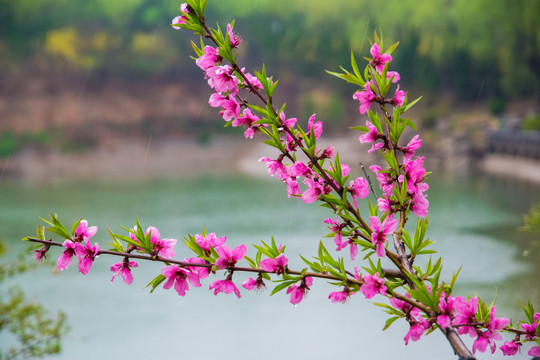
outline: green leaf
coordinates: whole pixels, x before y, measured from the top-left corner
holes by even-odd
[[[152,287],[150,291],[150,293],[154,293],[152,292],[167,278],[161,274],[160,274],[156,277],[147,285],[145,286],[147,287],[151,286]]]
[[[274,288],[270,295],[271,296],[284,289],[285,288],[290,286],[296,283],[302,279],[298,278],[294,280],[289,280],[281,282],[281,283]]]
[[[390,318],[386,321],[384,328],[383,326],[383,331],[384,331],[390,327],[396,320],[400,318],[399,316],[395,316]]]

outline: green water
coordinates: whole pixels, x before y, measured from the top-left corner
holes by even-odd
[[[1,286],[18,283],[29,295],[53,309],[63,309],[67,314],[72,331],[65,337],[63,353],[54,359],[106,359],[124,357],[139,359],[172,357],[257,359],[294,358],[326,359],[332,357],[393,359],[399,357],[423,359],[441,358],[453,359],[450,348],[438,332],[406,347],[402,343],[408,325],[399,323],[382,334],[386,315],[357,294],[344,305],[331,304],[327,297],[332,288],[322,283],[314,285],[308,299],[296,307],[290,305],[284,292],[268,298],[268,293],[256,295],[243,291],[241,299],[222,294],[215,296],[207,290],[208,282],[198,289],[191,288],[184,299],[172,291],[157,290],[152,296],[144,287],[159,271],[159,265],[149,264],[134,270],[135,282],[129,287],[117,280],[111,284],[109,266],[117,260],[100,257],[87,277],[80,275],[74,266],[58,275],[52,275],[52,267],[45,266],[15,278]],[[287,199],[281,184],[277,181],[230,177],[202,177],[189,179],[118,183],[89,182],[41,185],[0,181],[0,237],[10,245],[11,254],[24,250],[25,245],[19,239],[34,232],[40,217],[55,211],[65,223],[72,223],[82,216],[100,229],[96,238],[103,246],[107,240],[106,225],[116,232],[122,232],[120,225],[133,227],[137,215],[144,226],[155,225],[164,237],[180,239],[188,233],[201,233],[204,227],[220,236],[227,236],[230,245],[268,240],[272,234],[278,243],[286,244],[293,268],[303,266],[293,255],[299,252],[308,257],[314,255],[321,238],[332,248],[332,239],[323,238],[327,232],[323,219],[329,215],[324,208],[306,205],[295,199]],[[476,291],[490,301],[498,290],[498,315],[519,316],[517,299],[529,299],[540,308],[540,269],[539,254],[530,249],[530,237],[516,230],[529,206],[540,199],[540,188],[521,183],[482,176],[445,178],[440,176],[430,180],[430,238],[437,241],[435,247],[444,259],[446,277],[463,265],[455,293],[463,296]],[[177,247],[177,258],[192,256],[186,250]],[[54,262],[60,252],[49,253]]]

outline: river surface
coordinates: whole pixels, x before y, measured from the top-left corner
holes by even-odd
[[[439,331],[405,347],[403,339],[409,325],[399,321],[383,333],[386,314],[361,295],[354,295],[346,304],[332,304],[327,297],[333,287],[321,281],[315,283],[307,299],[293,307],[284,291],[269,298],[269,291],[258,295],[242,290],[242,299],[223,294],[215,296],[208,289],[208,278],[201,288],[191,288],[183,299],[172,290],[157,289],[152,295],[145,286],[161,269],[157,264],[142,264],[132,271],[136,281],[129,287],[119,278],[111,284],[109,266],[118,260],[100,256],[87,277],[79,274],[75,263],[66,271],[58,273],[50,263],[2,283],[4,290],[15,283],[21,286],[29,298],[66,313],[71,330],[63,339],[63,353],[50,359],[163,359],[168,358],[215,359],[324,359],[333,358],[356,359],[456,359]],[[81,217],[100,228],[95,240],[105,249],[108,240],[106,225],[118,234],[122,232],[121,225],[132,228],[138,216],[143,227],[157,226],[163,237],[181,239],[188,234],[201,233],[204,227],[220,236],[226,236],[230,246],[268,241],[273,234],[278,243],[286,244],[292,268],[303,268],[297,252],[308,258],[316,255],[320,239],[333,248],[323,220],[330,215],[324,208],[307,205],[296,199],[287,199],[281,184],[276,181],[231,176],[201,177],[179,180],[157,180],[122,183],[85,182],[42,185],[0,181],[0,236],[10,247],[9,259],[26,247],[19,239],[34,233],[40,218],[54,211],[68,226]],[[530,248],[530,235],[518,231],[524,214],[533,203],[540,200],[540,187],[518,182],[482,176],[445,177],[435,174],[429,182],[430,220],[428,236],[437,243],[433,246],[443,258],[445,281],[461,266],[461,272],[453,295],[466,296],[477,291],[488,303],[497,296],[497,315],[522,318],[518,301],[530,300],[540,309],[540,275],[539,254]],[[185,247],[176,246],[177,259],[191,256]],[[52,248],[48,256],[55,262],[61,251]],[[480,354],[479,358],[503,358],[498,349],[496,355]],[[0,333],[0,346],[4,347],[10,340]],[[235,280],[239,286],[246,276],[237,273]],[[247,253],[254,257],[255,251],[252,247]]]

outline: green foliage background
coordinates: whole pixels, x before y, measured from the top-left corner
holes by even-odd
[[[410,86],[436,91],[449,90],[460,98],[476,100],[479,94],[487,98],[506,98],[538,94],[540,89],[540,28],[537,17],[540,12],[540,2],[536,0],[388,0],[384,1],[346,0],[331,3],[321,0],[232,0],[228,1],[208,1],[208,20],[239,19],[237,28],[243,35],[247,45],[244,54],[245,58],[270,59],[270,65],[278,72],[322,77],[322,69],[335,69],[339,65],[348,63],[349,49],[365,52],[369,45],[365,39],[380,28],[390,42],[399,40],[401,44],[395,67],[401,69]],[[63,72],[67,67],[77,71],[93,70],[93,76],[101,74],[105,77],[160,76],[184,71],[178,61],[182,53],[192,51],[167,24],[178,12],[179,1],[133,0],[100,0],[79,2],[68,0],[0,0],[0,73],[23,67],[31,67],[49,72]]]

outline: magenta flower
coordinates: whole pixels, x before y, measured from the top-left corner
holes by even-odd
[[[311,178],[307,178],[302,182],[309,187],[302,195],[302,200],[306,203],[313,203],[318,199],[320,195],[325,194],[328,192],[321,182],[322,179],[318,179],[321,181],[315,181]]]
[[[243,244],[236,247],[232,250],[226,245],[221,245],[215,249],[220,257],[217,259],[215,264],[221,269],[230,268],[235,266],[237,262],[243,258],[247,252],[247,247]]]
[[[214,48],[210,46],[205,46],[203,50],[204,54],[201,56],[195,61],[197,66],[198,66],[204,71],[205,71],[215,66],[216,62],[219,62],[220,58],[221,58],[219,54],[219,48]]]
[[[389,199],[387,194],[383,194],[383,197],[377,199],[378,209],[384,213],[385,212],[391,210],[391,203]]]
[[[372,143],[372,147],[368,150],[368,154],[376,150],[380,149],[384,147],[384,143],[376,143],[376,142],[382,135],[378,133],[378,131],[376,127],[368,120],[366,124],[368,128],[368,132],[364,134],[359,136],[359,141],[362,143]]]
[[[250,290],[254,290],[256,293],[261,292],[266,288],[265,284],[261,275],[259,273],[259,275],[256,279],[250,278],[247,279],[242,285],[245,289]]]
[[[277,160],[273,160],[267,157],[263,157],[259,159],[259,162],[265,162],[268,169],[268,172],[270,176],[274,176],[279,179],[283,179],[288,176],[287,175],[287,171],[286,167],[282,164],[282,160],[281,158]]]
[[[209,275],[209,269],[208,267],[198,266],[186,266],[185,268],[193,273],[196,273],[199,279],[203,279],[208,277]],[[184,261],[189,263],[196,264],[208,264],[206,261],[200,258],[188,258],[190,259],[185,258]]]
[[[301,176],[308,177],[312,174],[312,170],[302,162],[300,161],[296,161],[296,162],[292,164],[287,167],[287,172],[289,176],[293,177],[297,177]]]
[[[396,90],[394,98],[390,100],[389,101],[390,104],[397,107],[401,107],[403,104],[406,96],[406,92],[402,90],[399,90],[399,85],[398,85]]]
[[[381,167],[376,165],[373,165],[369,167],[371,171],[376,172],[376,177],[380,187],[386,195],[390,196],[391,195],[393,190],[394,182],[391,175],[387,172],[383,171]]]
[[[223,292],[227,294],[234,292],[238,298],[241,298],[241,295],[238,289],[231,279],[229,275],[226,280],[218,280],[210,284],[209,289],[214,289],[214,294],[216,295],[221,292]]]
[[[77,227],[75,231],[75,237],[72,241],[79,242],[86,241],[90,238],[95,235],[99,227],[95,226],[88,227],[88,222],[85,220],[81,220]]]
[[[400,74],[398,72],[394,71],[387,71],[387,78],[392,78],[392,83],[396,83],[399,82],[400,78]]]
[[[253,138],[255,131],[258,131],[258,127],[261,125],[253,125],[254,122],[259,121],[259,118],[255,115],[254,115],[250,109],[246,108],[243,112],[243,116],[236,117],[232,122],[232,126],[235,127],[241,126],[243,125],[247,127],[247,129],[244,133],[245,138]]]
[[[347,300],[352,294],[348,288],[346,288],[342,291],[338,292],[331,292],[328,297],[330,299],[332,303],[345,303]]]
[[[174,29],[179,30],[182,28],[178,26],[173,26],[175,25],[186,24],[188,20],[188,18],[184,15],[183,15],[175,17],[172,21],[172,24]],[[188,9],[188,5],[187,3],[183,3],[180,7],[180,11],[185,14],[187,14],[189,13]]]
[[[369,185],[367,181],[367,180],[362,177],[358,177],[353,181],[351,181],[348,189],[350,193],[351,192],[353,200],[355,207],[358,207],[356,198],[361,199],[366,198],[369,194]]]
[[[219,113],[223,118],[225,121],[229,121],[236,117],[240,115],[241,106],[240,105],[236,100],[233,95],[230,95],[224,99],[220,104],[222,108],[220,112]]]
[[[365,84],[364,89],[364,91],[359,91],[353,94],[353,99],[357,100],[360,102],[359,111],[362,115],[366,113],[369,108],[371,104],[375,99],[375,92],[374,94],[370,87],[371,81],[369,81]]]
[[[443,329],[444,329],[451,325],[451,320],[454,315],[455,311],[455,300],[450,294],[447,298],[443,291],[440,298],[438,308],[441,313],[437,318],[437,324]]]
[[[206,251],[210,251],[210,246],[214,248],[214,249],[224,244],[226,240],[226,237],[220,237],[218,238],[215,233],[211,233],[204,237],[202,235],[196,234],[195,237],[196,243],[202,248]]]
[[[233,48],[237,48],[241,43],[242,41],[241,37],[233,33],[231,24],[229,23],[227,26],[227,33],[229,37],[231,47]]]
[[[134,267],[138,267],[138,263],[134,261],[130,261],[126,258],[124,261],[113,264],[110,269],[114,274],[111,279],[111,282],[113,282],[116,276],[121,273],[123,279],[126,284],[130,285],[133,281],[133,276],[131,272],[131,268]]]
[[[356,257],[358,254],[358,249],[357,244],[349,240],[347,243],[350,244],[350,255],[351,261],[354,261]]]
[[[401,148],[402,153],[403,151],[404,157],[404,163],[406,163],[410,161],[415,154],[416,150],[420,148],[422,144],[422,140],[418,138],[420,137],[419,136],[417,133],[411,140],[407,145],[407,146]]]
[[[336,251],[340,251],[344,248],[349,244],[349,241],[342,242],[342,230],[346,225],[346,224],[338,222],[337,216],[335,220],[334,220],[330,218],[325,218],[324,222],[330,225],[330,229],[334,234],[334,242],[337,246]]]
[[[503,344],[505,345],[500,346],[500,350],[504,353],[502,354],[506,356],[511,356],[516,355],[519,350],[520,352],[521,345],[523,345],[519,342],[508,341]]]
[[[79,243],[75,243],[75,252],[79,260],[78,268],[79,266],[79,271],[84,275],[88,274],[93,264],[93,262],[99,251],[99,245],[100,244],[96,243],[92,246],[90,242],[87,239],[84,243],[84,246]]]
[[[531,348],[528,353],[529,356],[537,357],[540,356],[540,346],[535,346]]]
[[[255,89],[263,89],[263,87],[259,79],[249,73],[244,73],[244,69],[242,69],[242,74],[243,72],[247,80]],[[245,79],[244,81],[244,85],[247,86],[249,86],[248,85]],[[248,89],[251,91],[252,91],[252,89]]]
[[[414,194],[418,192],[423,192],[429,190],[429,185],[423,181],[426,174],[426,172],[423,166],[424,157],[420,157],[412,161],[408,161],[404,167],[405,173],[405,177],[407,180],[407,190],[408,194]],[[404,176],[400,175],[398,179],[399,182],[403,182]]]
[[[377,216],[370,216],[370,225],[372,232],[372,243],[376,248],[376,252],[379,257],[385,257],[385,245],[387,241],[387,236],[394,232],[398,221],[390,216],[388,216],[382,224],[380,220]]]
[[[192,286],[197,287],[201,287],[198,274],[189,270],[184,268],[177,265],[171,265],[163,267],[161,270],[162,275],[167,278],[167,280],[162,288],[166,289],[170,289],[173,285],[177,293],[181,296],[185,296],[187,290],[189,290],[189,286],[188,281]]]
[[[385,282],[384,278],[379,278],[378,272],[373,275],[367,275],[363,277],[364,284],[360,287],[360,291],[365,295],[366,299],[373,298],[377,294],[385,295],[386,293],[387,287],[385,286]]]
[[[315,122],[316,114],[314,114],[309,118],[308,123],[308,131],[307,135],[310,136],[313,130],[313,133],[315,137],[315,139],[319,139],[322,134],[323,130],[323,125],[322,121],[319,121]]]
[[[283,274],[288,263],[288,258],[286,258],[284,254],[279,254],[275,259],[269,258],[262,260],[260,263],[261,268],[269,272],[276,272],[277,276]]]
[[[378,43],[374,43],[371,48],[370,52],[373,58],[371,62],[371,65],[375,67],[376,70],[380,75],[384,69],[385,64],[392,61],[392,56],[386,53],[381,55],[381,51],[380,47]]]
[[[429,202],[426,198],[426,196],[419,192],[417,192],[412,196],[411,203],[411,211],[416,215],[420,217],[424,217],[426,216],[428,212]]]
[[[291,177],[287,177],[284,181],[286,183],[287,187],[287,192],[288,198],[289,198],[296,195],[301,195],[302,193],[300,189],[299,185],[296,180]]]
[[[531,324],[521,324],[521,326],[526,333],[525,335],[526,339],[532,340],[536,337],[537,327],[538,329],[540,318],[540,313],[535,313],[533,319],[533,323]]]
[[[72,261],[72,256],[76,255],[75,250],[76,243],[70,240],[65,240],[63,244],[63,245],[66,249],[64,251],[60,256],[57,261],[57,266],[60,271],[67,269],[70,265]]]
[[[46,254],[50,247],[49,245],[45,245],[40,248],[35,250],[34,251],[33,257],[36,259],[37,263],[40,263],[44,260],[42,259],[46,259]]]
[[[404,338],[405,344],[408,345],[409,340],[412,340],[413,342],[418,341],[425,331],[431,327],[428,321],[423,318],[422,316],[418,315],[414,316],[411,311],[411,318],[415,320],[409,320],[410,325],[410,329]]]
[[[304,277],[299,285],[295,284],[289,287],[285,293],[290,294],[290,303],[294,305],[300,303],[307,294],[310,288],[308,287],[312,285],[313,281],[312,277]]]
[[[476,316],[478,301],[477,297],[474,297],[466,301],[461,297],[456,297],[454,306],[456,311],[456,314],[452,322],[452,324],[456,327],[458,334],[462,335],[468,333],[471,337],[475,337],[477,333],[474,327],[470,326],[458,326],[461,325],[475,323],[476,321]]]
[[[205,74],[209,77],[208,82],[211,88],[214,88],[217,92],[221,93],[225,93],[229,92],[233,96],[237,94],[238,92],[237,78],[233,73],[234,71],[230,65],[224,65],[222,66],[215,66],[207,69]]]
[[[154,254],[166,258],[172,258],[175,256],[175,252],[172,248],[176,245],[177,241],[176,239],[160,239],[160,233],[158,229],[152,226],[151,226],[146,229],[145,235],[149,235],[147,234],[150,233],[150,241],[154,246],[153,250]]]

